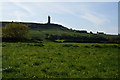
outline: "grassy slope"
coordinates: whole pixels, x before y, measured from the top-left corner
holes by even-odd
[[[30,35],[33,37],[45,38],[47,36],[44,34],[50,34],[54,35],[63,36],[67,35],[68,36],[74,36],[72,37],[79,36],[88,36],[86,37],[93,35],[91,34],[82,33],[82,34],[76,32],[70,31],[56,30],[40,30],[42,31],[36,30],[30,30]]]
[[[26,78],[24,77],[31,78],[41,78],[45,77],[50,78],[69,78],[96,78],[114,78],[118,77],[118,53],[120,50],[120,49],[116,48],[119,46],[116,44],[103,44],[83,43],[59,43],[47,42],[43,42],[44,46],[42,47],[39,46],[39,44],[37,43],[3,43],[3,49],[2,47],[3,55],[2,53],[3,61],[3,78]],[[38,45],[38,46],[31,46],[33,45]]]
[[[30,34],[32,38],[36,38],[40,39],[45,40],[45,37],[46,39],[48,34],[51,35],[62,36],[63,37],[68,36],[69,38],[64,38],[65,42],[66,40],[69,41],[82,41],[83,40],[83,43],[85,41],[84,38],[85,38],[89,38],[85,40],[87,41],[88,42],[96,40],[97,42],[97,40],[102,41],[103,40],[104,42],[104,39],[109,40],[105,42],[112,42],[117,43],[115,42],[120,43],[120,39],[119,41],[120,37],[119,35],[115,35],[101,34],[94,34],[80,33],[75,32],[71,31],[57,30],[30,30]],[[71,39],[68,39],[70,38],[71,36]],[[84,39],[80,39],[81,38],[82,38]],[[99,38],[101,39],[96,39]],[[78,40],[77,38],[78,38],[79,38]],[[58,38],[59,40],[59,37]]]

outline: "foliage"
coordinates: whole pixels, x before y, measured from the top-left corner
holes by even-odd
[[[30,33],[33,39],[34,38],[41,39],[45,40],[45,39],[57,42],[59,40],[63,40],[63,42],[81,42],[86,43],[84,42],[91,43],[120,43],[120,36],[118,35],[114,35],[100,34],[92,34],[84,33],[80,33],[69,31],[64,31],[56,30],[58,31],[52,30],[40,30],[42,31],[36,30],[31,30]]]
[[[19,24],[15,23],[9,23],[11,24],[7,24],[3,27],[2,28],[2,37],[6,39],[11,39],[20,40],[29,39],[29,30],[28,26],[24,24],[20,24],[19,22]]]

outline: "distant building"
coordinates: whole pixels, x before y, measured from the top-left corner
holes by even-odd
[[[48,16],[48,24],[50,24],[50,16]]]

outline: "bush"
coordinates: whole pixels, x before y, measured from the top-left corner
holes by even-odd
[[[28,25],[23,24],[11,23],[10,24],[6,24],[3,28],[2,26],[2,38],[5,39],[17,40],[21,40],[19,41],[23,40],[30,39],[29,32],[29,30]]]

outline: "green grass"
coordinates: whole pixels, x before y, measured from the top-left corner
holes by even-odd
[[[110,43],[120,43],[120,36],[119,35],[115,35],[103,34],[95,34],[81,33],[76,32],[72,31],[57,30],[30,30],[30,34],[32,39],[38,39],[43,40],[43,41],[47,39],[48,40],[56,41],[57,40],[63,40],[67,42],[67,41],[82,42],[95,42]]]
[[[2,60],[3,66],[2,64],[3,73],[2,77],[5,78],[118,78],[119,74],[118,76],[118,53],[120,50],[120,46],[116,44],[107,44],[87,43],[56,43],[52,42],[34,43],[20,43],[22,42],[16,43],[8,43],[4,42],[2,45]]]
[[[82,34],[75,32],[71,31],[57,30],[30,30],[30,34],[32,37],[45,38],[46,36],[46,34],[55,35],[62,36],[66,36],[64,35],[69,36],[91,36],[93,34],[89,34],[83,33]]]

